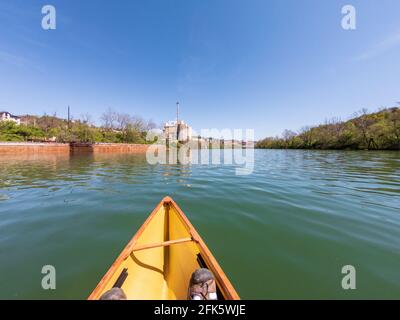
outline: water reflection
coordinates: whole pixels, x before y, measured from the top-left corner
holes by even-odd
[[[146,160],[146,156],[138,154],[82,154],[68,155],[51,154],[47,155],[0,155],[0,188],[51,188],[61,187],[65,183],[72,183],[78,186],[88,186],[92,183],[100,180],[111,183],[137,184],[161,180],[186,185],[195,170],[197,174],[232,175],[232,167],[225,165],[211,165],[184,163],[173,160],[177,155],[166,154],[170,160],[166,164],[158,165],[149,165]],[[387,195],[398,195],[400,191],[400,158],[398,152],[365,152],[299,151],[277,151],[269,153],[256,152],[256,168],[253,178],[262,175],[275,179],[280,179],[284,181],[300,179],[308,181],[316,186],[315,191],[327,194],[340,188],[340,192],[348,190],[381,193]],[[7,199],[3,193],[0,201]],[[204,152],[214,153],[208,150]]]
[[[43,264],[51,262],[58,266],[60,289],[56,291],[57,298],[85,298],[116,256],[158,201],[167,194],[173,196],[183,208],[207,242],[243,297],[254,298],[346,298],[336,283],[340,268],[343,264],[353,263],[363,268],[364,287],[357,290],[357,297],[375,298],[379,289],[379,297],[394,298],[393,292],[400,292],[400,279],[397,274],[400,267],[400,214],[400,160],[398,152],[363,152],[256,150],[254,172],[247,176],[235,176],[235,165],[199,164],[168,164],[148,165],[145,155],[129,154],[100,154],[0,156],[0,256],[0,274],[7,274],[0,286],[0,297],[9,298],[11,291],[27,298],[55,297],[37,287],[38,271]],[[237,263],[238,252],[246,258]]]
[[[0,156],[0,190],[3,189],[1,194],[0,201],[10,199],[4,192],[11,189],[23,189],[44,188],[51,192],[57,191],[62,187],[87,187],[92,190],[105,190],[103,184],[109,185],[114,183],[131,184],[151,183],[164,177],[168,179],[175,177],[175,182],[187,186],[185,178],[191,176],[191,166],[186,164],[149,165],[146,160],[146,156],[142,154],[83,154],[63,155],[49,154],[47,155],[14,155]],[[108,187],[107,192],[113,191]]]

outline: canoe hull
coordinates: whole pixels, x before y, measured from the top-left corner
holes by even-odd
[[[203,266],[211,270],[216,278],[219,296],[224,299],[231,300],[239,299],[238,295],[222,269],[190,222],[180,208],[170,197],[166,197],[156,207],[110,268],[88,299],[93,300],[99,299],[103,293],[115,286],[122,288],[127,296],[131,300],[187,300],[188,286],[191,275],[195,270]]]

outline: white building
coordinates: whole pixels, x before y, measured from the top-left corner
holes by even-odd
[[[188,142],[192,140],[192,128],[182,120],[179,120],[179,102],[177,102],[176,105],[176,121],[170,121],[165,123],[164,126],[163,133],[164,139],[165,139],[169,142],[177,142],[184,143]]]
[[[182,120],[177,120],[179,121],[173,121],[167,122],[165,123],[163,131],[165,139],[166,139],[171,142],[177,141],[182,142],[187,142],[191,140],[192,140],[192,128]]]
[[[1,113],[0,111],[0,121],[12,121],[16,123],[18,125],[20,125],[21,122],[20,117],[12,115],[12,114],[6,111],[2,111]]]

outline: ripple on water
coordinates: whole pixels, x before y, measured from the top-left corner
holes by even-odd
[[[243,297],[256,298],[345,298],[339,285],[341,265],[355,264],[365,282],[353,296],[358,298],[395,297],[394,292],[400,292],[400,280],[397,275],[400,268],[400,216],[399,211],[400,169],[399,152],[360,152],[256,150],[254,172],[247,176],[235,176],[235,166],[201,165],[147,165],[145,157],[134,155],[83,156],[4,160],[0,156],[0,242],[2,261],[0,272],[8,275],[0,289],[0,297],[7,298],[8,291],[2,289],[11,286],[20,298],[34,298],[45,294],[37,286],[30,266],[51,263],[60,266],[60,286],[66,290],[56,290],[59,298],[71,297],[85,298],[113,260],[153,208],[164,196],[169,195],[175,199],[199,231]]]

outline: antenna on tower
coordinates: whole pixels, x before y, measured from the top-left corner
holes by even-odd
[[[179,142],[180,135],[180,131],[179,116],[179,100],[176,104],[177,109],[176,110],[176,118],[177,116],[176,123],[176,138]]]
[[[179,118],[179,102],[180,101],[176,102],[176,118],[178,124]]]

